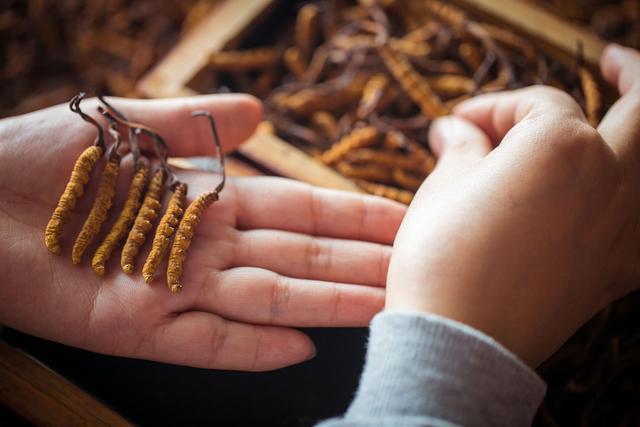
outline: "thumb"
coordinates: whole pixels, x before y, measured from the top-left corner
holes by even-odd
[[[439,159],[437,169],[448,172],[456,173],[469,167],[469,165],[482,158],[491,151],[492,145],[487,135],[479,128],[469,121],[460,117],[452,116],[447,116],[436,119],[432,124],[429,131],[429,143],[433,152]]]

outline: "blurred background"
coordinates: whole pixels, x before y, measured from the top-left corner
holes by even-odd
[[[0,117],[18,114],[66,101],[82,89],[90,88],[96,93],[133,97],[137,95],[135,86],[137,81],[170,50],[183,34],[195,25],[215,4],[217,0],[178,0],[164,1],[142,0],[2,0],[0,10],[0,85],[2,89],[0,100]],[[605,39],[618,42],[636,48],[640,46],[640,0],[609,1],[603,0],[522,0],[537,3],[557,15],[590,29]]]

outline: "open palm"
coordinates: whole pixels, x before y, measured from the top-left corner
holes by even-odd
[[[377,198],[321,189],[283,179],[262,177],[230,179],[219,201],[206,211],[190,248],[183,277],[184,290],[176,296],[167,289],[162,273],[148,286],[139,274],[152,236],[138,258],[135,275],[127,275],[119,268],[119,252],[113,254],[104,276],[94,275],[89,262],[96,240],[79,266],[72,265],[69,251],[95,196],[96,175],[91,181],[63,233],[63,254],[53,256],[43,245],[43,231],[79,153],[92,142],[96,131],[63,106],[59,106],[0,122],[0,276],[0,322],[29,333],[98,352],[197,366],[224,369],[259,370],[274,369],[303,361],[314,355],[314,344],[301,332],[288,327],[315,326],[364,326],[384,304],[384,287],[392,242],[405,210],[401,205]],[[228,152],[251,134],[260,117],[260,105],[252,98],[241,94],[156,101],[117,100],[113,103],[135,121],[157,128],[170,145],[172,156],[213,155],[214,149],[206,122],[189,118],[192,110],[209,110],[216,118],[224,147]],[[178,173],[189,185],[189,200],[214,186],[220,178],[205,172],[186,171]],[[131,158],[124,157],[117,198],[109,218],[121,209],[131,175]],[[84,110],[95,116],[95,100],[84,101]],[[101,238],[111,223],[104,224]]]

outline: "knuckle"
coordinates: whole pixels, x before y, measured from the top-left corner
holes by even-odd
[[[269,323],[274,324],[282,314],[290,298],[290,287],[288,282],[279,275],[277,275],[273,282],[271,290],[269,313]]]
[[[225,347],[229,332],[229,326],[227,321],[222,320],[212,325],[210,329],[210,336],[209,340],[210,344],[209,348],[210,350],[206,366],[209,368],[213,368],[217,367],[223,348]]]
[[[326,271],[330,268],[331,258],[331,245],[321,243],[314,238],[309,238],[305,246],[305,263],[307,275],[311,276],[315,271]]]

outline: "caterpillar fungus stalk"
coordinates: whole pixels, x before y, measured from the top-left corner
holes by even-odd
[[[365,181],[357,181],[357,184],[363,189],[369,193],[394,200],[404,204],[409,205],[413,198],[413,193],[409,191],[397,189],[397,188],[380,184],[373,183]]]
[[[92,261],[92,267],[97,275],[103,275],[105,271],[105,265],[114,250],[118,244],[126,235],[129,228],[134,221],[140,205],[140,200],[147,182],[149,171],[149,166],[145,163],[141,163],[137,169],[132,179],[125,204],[118,218],[105,238],[94,254]]]
[[[276,49],[264,48],[248,50],[240,51],[225,51],[215,52],[210,56],[208,66],[212,69],[219,71],[225,71],[234,72],[247,71],[261,69],[266,69],[277,65],[280,60],[281,53]]]
[[[197,111],[192,113],[192,117],[202,116],[208,119],[219,159],[222,177],[220,182],[213,191],[202,194],[189,205],[186,210],[182,219],[179,224],[170,252],[167,269],[167,284],[170,290],[174,293],[178,293],[182,288],[180,281],[183,271],[184,263],[186,259],[188,249],[194,236],[197,227],[204,212],[211,204],[219,199],[219,195],[224,187],[226,179],[224,157],[221,145],[214,120],[210,113],[205,111]]]
[[[432,118],[448,114],[448,110],[442,103],[440,99],[431,88],[424,78],[415,70],[411,64],[405,57],[398,53],[393,51],[389,46],[385,45],[378,48],[383,61],[391,73],[401,86],[409,97],[418,105],[425,116]]]
[[[100,231],[102,225],[106,219],[115,194],[120,165],[121,156],[117,153],[121,143],[121,138],[117,128],[117,122],[108,118],[110,123],[109,128],[109,132],[114,139],[114,143],[109,150],[108,162],[102,172],[94,202],[80,232],[76,238],[72,251],[72,263],[78,265],[81,261],[83,255],[87,248]]]
[[[600,112],[602,104],[600,91],[593,75],[585,66],[581,66],[578,70],[584,96],[586,114],[589,122],[593,127],[597,127],[599,122]]]
[[[130,184],[126,200],[122,210],[111,229],[94,254],[92,260],[92,269],[99,275],[103,275],[105,271],[105,265],[111,256],[118,243],[125,237],[136,216],[141,203],[141,198],[147,183],[149,172],[149,166],[146,160],[140,158],[140,150],[139,146],[138,135],[131,126],[128,131],[135,171]],[[102,97],[98,96],[99,100],[104,104],[119,117],[124,120],[127,120],[123,114],[113,107]],[[112,121],[117,119],[103,110],[103,114],[112,117]]]
[[[142,204],[138,212],[133,225],[129,233],[121,254],[121,267],[125,273],[131,274],[134,270],[134,265],[135,259],[146,239],[147,234],[153,227],[154,221],[159,215],[162,205],[161,201],[162,191],[167,174],[164,168],[159,167],[154,174],[151,180]]]
[[[52,253],[59,254],[61,251],[60,239],[64,225],[68,220],[71,212],[75,207],[77,200],[84,194],[84,186],[88,183],[92,169],[105,151],[104,133],[102,127],[90,116],[84,113],[80,108],[80,103],[85,96],[85,93],[81,93],[73,97],[69,104],[70,110],[79,115],[84,120],[96,127],[97,133],[94,143],[91,147],[86,148],[76,161],[70,177],[47,225],[45,229],[45,245]]]
[[[577,50],[577,56],[576,63],[577,73],[579,78],[584,99],[584,109],[588,120],[591,126],[598,127],[600,112],[602,106],[600,90],[596,81],[593,75],[584,64],[583,44],[579,42]]]
[[[320,161],[326,164],[333,164],[344,158],[347,154],[353,150],[369,146],[375,144],[380,134],[376,128],[368,125],[367,127],[359,128],[346,135],[339,141],[326,151],[319,157]]]
[[[150,283],[153,279],[155,273],[164,256],[182,216],[184,212],[187,190],[187,183],[177,182],[172,186],[173,193],[167,207],[166,211],[161,219],[155,234],[151,250],[143,267],[143,277],[146,283]]]

